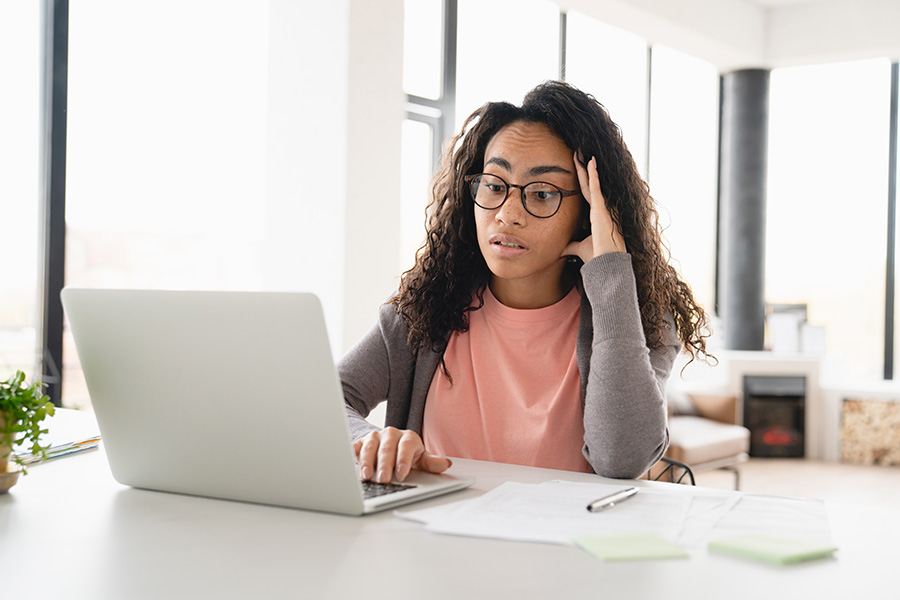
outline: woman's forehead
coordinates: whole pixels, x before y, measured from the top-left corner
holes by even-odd
[[[496,164],[498,158],[513,167],[537,164],[573,165],[573,152],[546,124],[520,121],[516,121],[500,129],[488,143],[485,153],[485,165],[489,162]]]

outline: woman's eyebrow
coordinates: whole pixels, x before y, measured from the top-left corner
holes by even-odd
[[[537,166],[532,168],[528,170],[528,175],[532,176],[536,176],[551,173],[556,173],[571,174],[571,171],[562,167],[553,165],[548,165],[546,166]]]
[[[502,158],[498,157],[493,157],[485,162],[485,166],[493,164],[498,166],[502,168],[507,171],[512,171],[510,163],[506,160]]]
[[[537,176],[550,173],[572,174],[571,171],[563,167],[555,165],[545,165],[543,166],[535,166],[528,170],[527,175],[530,176]],[[505,170],[511,172],[512,170],[511,164],[505,159],[498,157],[493,157],[485,162],[485,166],[492,165],[496,165]]]

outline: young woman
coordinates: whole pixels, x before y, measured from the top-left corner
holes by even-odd
[[[668,443],[665,386],[678,351],[686,347],[694,357],[705,353],[705,313],[668,261],[654,204],[616,125],[596,99],[563,82],[547,82],[530,91],[520,108],[507,103],[487,103],[470,116],[446,153],[434,182],[425,242],[412,269],[403,275],[398,293],[382,307],[377,325],[340,361],[339,367],[361,478],[381,483],[404,479],[412,468],[441,473],[450,466],[450,456],[590,472],[617,478],[638,478],[663,455]],[[385,429],[377,429],[364,418],[381,401],[387,401]]]

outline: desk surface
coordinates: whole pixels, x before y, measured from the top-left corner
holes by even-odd
[[[470,597],[563,598],[783,598],[900,598],[895,576],[900,557],[900,510],[827,504],[833,537],[840,549],[835,558],[786,567],[774,567],[696,550],[689,559],[617,563],[604,563],[573,547],[428,534],[421,525],[384,513],[363,517],[349,517],[138,490],[119,485],[111,476],[102,449],[32,467],[7,496],[0,496],[0,568],[2,597],[59,598],[257,598],[262,596],[324,598],[459,598]],[[453,471],[478,479],[474,488],[415,505],[424,507],[476,496],[506,481],[536,483],[549,480],[602,481],[597,476],[457,459]],[[676,493],[686,493],[686,486],[639,481],[639,485],[668,486]]]

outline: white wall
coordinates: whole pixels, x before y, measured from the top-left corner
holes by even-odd
[[[265,244],[263,254],[264,285],[265,289],[313,291],[323,300],[333,345],[342,328],[342,281],[339,275],[343,266],[346,181],[348,15],[349,3],[345,0],[312,4],[288,0],[271,0],[269,20],[268,98]]]
[[[406,97],[402,89],[403,35],[403,0],[350,0],[348,76],[348,131],[346,155],[347,185],[344,251],[344,318],[343,347],[348,349],[371,327],[377,315],[378,308],[398,285],[397,257],[400,253],[401,197],[400,167],[402,122],[405,116]]]
[[[263,262],[265,289],[314,290],[324,303],[335,356],[340,356],[373,324],[379,306],[397,284],[396,259],[399,251],[400,159],[400,133],[406,99],[402,93],[402,0],[337,0],[326,2],[298,2],[294,0],[270,0],[267,166],[266,179],[266,242]]]

